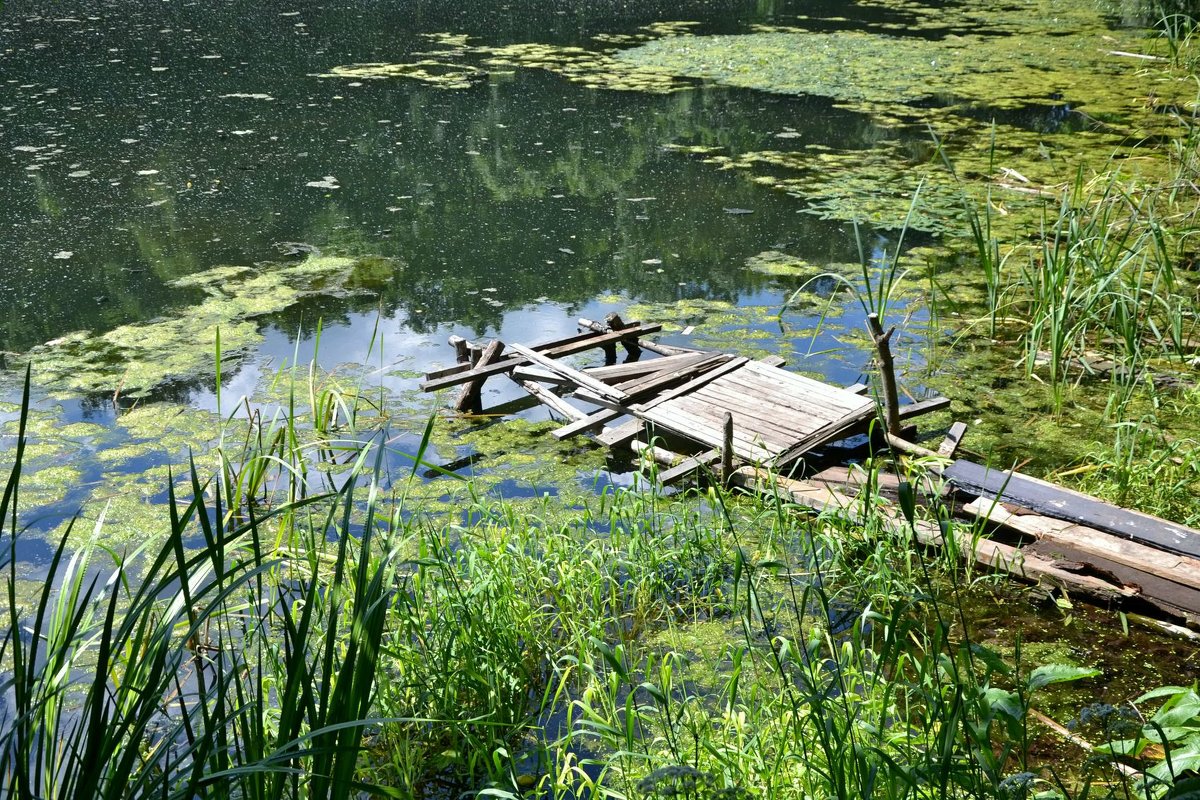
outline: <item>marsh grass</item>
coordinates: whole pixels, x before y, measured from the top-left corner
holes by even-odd
[[[0,717],[0,781],[11,797],[322,798],[374,796],[585,797],[1013,797],[1044,791],[1085,798],[1093,784],[1077,770],[1062,778],[1031,757],[1029,710],[1051,683],[1086,679],[1093,673],[1073,666],[1027,665],[970,641],[959,585],[982,579],[959,568],[954,553],[935,556],[914,545],[910,524],[923,514],[910,490],[901,491],[902,525],[875,512],[884,502],[869,480],[853,517],[807,516],[781,498],[739,498],[718,489],[668,496],[652,488],[603,491],[584,507],[568,508],[550,497],[522,503],[472,493],[459,515],[429,515],[408,499],[432,431],[428,425],[405,480],[386,479],[381,435],[366,434],[336,482],[301,461],[323,457],[300,418],[264,426],[252,417],[229,420],[264,432],[226,436],[212,481],[188,467],[188,496],[170,495],[170,540],[116,555],[103,547],[103,521],[73,553],[60,543],[36,597],[19,597],[19,488],[24,428],[2,500],[7,605],[0,651],[7,702]],[[353,413],[326,430],[349,456]],[[1141,746],[1142,763],[1154,767],[1153,748]],[[701,628],[717,635],[689,640]]]

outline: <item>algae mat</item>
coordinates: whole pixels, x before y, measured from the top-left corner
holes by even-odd
[[[261,341],[257,318],[282,311],[304,298],[318,295],[333,296],[359,292],[392,270],[380,260],[312,255],[297,263],[215,267],[174,281],[171,285],[183,292],[199,290],[204,299],[185,313],[122,326],[98,335],[85,331],[72,333],[35,348],[19,360],[31,363],[35,381],[60,396],[116,392],[130,398],[144,397],[156,388],[172,382],[214,376],[218,362],[241,355]]]

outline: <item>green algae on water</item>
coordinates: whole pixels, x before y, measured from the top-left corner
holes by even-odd
[[[199,290],[207,297],[187,313],[121,326],[105,333],[75,332],[32,349],[23,359],[32,364],[36,381],[60,396],[102,393],[114,393],[133,398],[146,396],[152,389],[170,382],[214,375],[219,333],[222,360],[238,357],[261,340],[256,318],[284,310],[305,297],[346,295],[360,290],[353,287],[360,260],[341,257],[312,255],[297,263],[266,263],[255,267],[221,266],[181,278],[170,285],[182,290]]]

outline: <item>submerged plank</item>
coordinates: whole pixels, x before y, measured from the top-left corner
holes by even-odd
[[[944,470],[943,475],[955,486],[967,493],[991,496],[1058,519],[1070,521],[1175,553],[1200,558],[1200,532],[1156,517],[1116,506],[1093,497],[1018,473],[988,468],[970,461],[958,460]]]

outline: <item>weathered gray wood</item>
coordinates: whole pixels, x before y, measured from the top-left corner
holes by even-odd
[[[630,380],[655,374],[677,368],[687,363],[693,362],[697,354],[688,353],[679,355],[645,359],[629,363],[607,366],[584,368],[584,373],[608,383]]]
[[[600,346],[607,341],[614,341],[633,336],[640,336],[659,331],[662,326],[658,324],[648,324],[608,334],[586,334],[532,347],[531,349],[550,358],[555,358],[580,352]],[[419,386],[423,391],[431,392],[468,382],[477,377],[484,377],[509,371],[519,365],[528,363],[524,356],[512,356],[485,367],[469,369],[462,365],[426,374],[428,379]]]
[[[625,446],[640,435],[644,429],[644,423],[637,419],[632,419],[614,428],[607,428],[595,437],[596,442],[610,448],[616,448]]]
[[[552,431],[551,435],[560,441],[602,426],[622,416],[622,411],[604,408],[600,411],[591,414],[577,421]]]
[[[943,397],[935,397],[915,403],[900,407],[898,414],[900,420],[905,420],[947,409],[951,404],[951,399]]]
[[[640,347],[663,356],[679,355],[702,352],[706,352],[698,349],[658,343],[639,338],[638,342]],[[587,330],[597,333],[605,333],[610,331],[604,324],[585,318],[579,318],[577,322],[578,326]]]
[[[895,376],[894,361],[890,348],[890,340],[895,331],[894,326],[885,333],[877,314],[872,313],[867,316],[868,328],[877,349],[881,380],[885,403],[885,415],[888,432],[898,436],[901,432],[898,395]]]
[[[938,455],[947,458],[953,459],[967,430],[967,424],[961,421],[953,423],[937,451]]]
[[[1168,552],[1098,530],[1062,520],[1031,514],[1023,515],[1013,514],[992,497],[980,497],[964,506],[964,512],[1039,540],[1068,547],[1077,552],[1094,555],[1200,592],[1200,559]],[[1196,605],[1193,610],[1200,614],[1200,595],[1193,599]]]
[[[639,412],[644,412],[670,400],[687,394],[723,375],[738,369],[748,363],[748,359],[741,357],[736,357],[688,382],[659,396],[648,402],[638,406],[634,409]]]
[[[732,414],[728,411],[724,413],[721,458],[721,480],[723,485],[727,485],[733,473],[734,455],[734,424]]]
[[[974,537],[969,529],[954,529],[953,534],[961,557],[1030,582],[1048,582],[1101,602],[1127,601],[1140,598],[1138,587],[1117,585],[1091,575],[1075,573],[1057,566],[1054,562],[1003,543]],[[790,501],[816,510],[842,513],[854,518],[857,512],[855,499],[829,488],[779,476],[773,472],[751,467],[742,467],[734,472],[733,483],[749,490],[769,495],[777,494]],[[932,521],[917,520],[911,529],[895,508],[878,505],[875,510],[887,523],[913,533],[920,543],[932,546],[944,546],[945,542],[940,527]]]
[[[697,471],[716,462],[720,457],[719,451],[714,449],[683,460],[671,467],[659,473],[657,477],[660,484],[665,485],[670,485],[690,476]]]
[[[641,378],[616,384],[615,388],[625,393],[630,400],[641,398],[678,383],[695,375],[702,375],[708,370],[728,361],[731,357],[726,354],[689,354],[681,367]],[[576,391],[576,397],[590,403],[625,412],[627,402],[616,402],[584,390]]]
[[[844,387],[844,391],[857,395],[865,395],[869,389],[869,385],[862,383],[857,383]]]
[[[1018,473],[988,468],[966,460],[957,460],[942,473],[958,489],[971,494],[992,496],[1052,517],[1078,523],[1165,550],[1193,557],[1200,557],[1200,532],[1193,529],[1138,512],[1121,508],[1084,494],[1076,492]]]
[[[585,417],[586,413],[576,408],[536,382],[521,380],[510,373],[510,378],[529,394],[543,404],[552,409],[568,420],[576,421]]]
[[[599,380],[591,377],[578,370],[556,361],[522,345],[514,344],[512,349],[526,358],[548,370],[564,377],[580,386],[585,387],[600,396],[616,402],[623,402],[628,400],[628,396],[625,392],[610,386]]]
[[[462,386],[456,399],[454,406],[456,410],[462,412],[477,413],[482,410],[481,391],[487,375],[483,375],[470,381]],[[486,367],[496,361],[502,353],[505,347],[504,343],[497,339],[490,342],[482,351],[479,362],[482,367]]]
[[[465,364],[470,362],[470,342],[462,336],[453,335],[448,338],[448,343],[455,348],[456,358],[456,362],[460,364]]]

